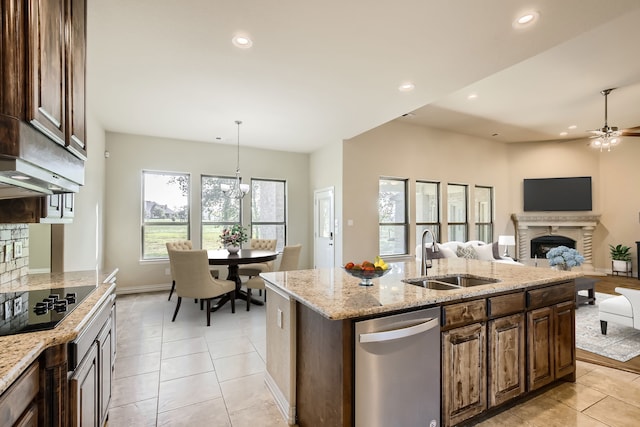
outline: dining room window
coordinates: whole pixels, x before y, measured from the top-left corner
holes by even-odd
[[[201,244],[203,249],[216,249],[223,248],[219,238],[224,228],[236,224],[241,224],[242,212],[242,204],[240,199],[234,199],[226,196],[222,191],[221,184],[233,185],[236,181],[236,177],[201,175]]]
[[[416,241],[418,245],[421,242],[422,234],[426,228],[430,229],[434,236],[436,241],[440,241],[440,182],[416,181],[415,197],[416,213]]]
[[[286,205],[286,181],[282,180],[258,179],[251,179],[251,238],[262,239],[277,239],[276,251],[281,252],[286,244],[286,222],[287,216]]]
[[[408,253],[407,233],[408,229],[407,200],[407,180],[395,178],[379,178],[379,185],[378,206],[379,220],[379,251],[380,255],[403,255]]]
[[[142,260],[167,259],[168,255],[166,249],[166,242],[172,240],[182,240],[189,239],[190,233],[190,175],[183,173],[148,171],[142,171],[142,223],[141,227],[142,243]]]
[[[463,242],[467,241],[468,231],[468,210],[467,195],[468,189],[467,185],[455,184],[447,184],[447,199],[448,241],[458,241]]]
[[[493,242],[493,188],[486,186],[476,186],[474,191],[475,219],[476,239],[488,243]]]

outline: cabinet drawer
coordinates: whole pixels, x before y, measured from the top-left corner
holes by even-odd
[[[486,320],[486,302],[485,298],[480,300],[477,300],[443,306],[442,318],[443,328],[447,328],[461,326],[467,324]]]
[[[527,292],[527,306],[529,309],[533,309],[541,307],[550,306],[564,301],[575,300],[575,285],[573,281],[538,289],[531,290]]]
[[[525,297],[524,292],[518,292],[512,294],[502,295],[488,298],[488,318],[494,318],[525,311]]]
[[[37,396],[39,389],[39,366],[38,362],[34,362],[8,390],[0,396],[0,425],[5,426],[10,426],[17,422],[23,415]]]

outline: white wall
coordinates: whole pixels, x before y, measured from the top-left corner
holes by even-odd
[[[72,223],[64,226],[64,271],[77,271],[90,270],[103,267],[104,213],[105,163],[104,155],[105,145],[104,131],[92,115],[88,111],[86,120],[87,126],[87,144],[88,158],[85,164],[85,184],[75,196],[75,209],[77,213]]]
[[[310,158],[310,174],[311,196],[315,190],[317,190],[333,187],[335,200],[335,216],[336,224],[334,244],[335,252],[335,266],[341,266],[343,246],[343,230],[344,226],[342,216],[343,202],[342,204],[343,188],[342,184],[343,176],[342,141],[337,142],[328,144],[313,153]],[[313,209],[311,212],[310,224],[311,242],[313,245]]]
[[[118,288],[152,288],[158,285],[168,285],[170,278],[165,273],[169,261],[141,261],[141,180],[142,170],[172,171],[191,173],[191,193],[193,209],[191,213],[191,237],[195,247],[200,247],[200,219],[199,210],[200,178],[201,174],[234,176],[236,163],[236,145],[205,143],[107,132],[106,137],[106,150],[111,154],[107,160],[106,173],[107,180],[105,218],[106,232],[105,267],[119,267]],[[283,179],[287,181],[288,221],[287,235],[289,244],[301,243],[303,247],[300,262],[300,268],[308,268],[311,260],[310,220],[312,199],[309,188],[309,155],[251,148],[241,146],[240,170],[245,182],[251,177],[260,178]],[[250,224],[250,196],[243,200],[243,224]]]
[[[510,221],[509,182],[506,144],[393,121],[346,141],[343,147],[343,221],[353,221],[353,226],[345,226],[343,258],[342,262],[372,259],[378,254],[378,179],[383,176],[409,179],[409,224],[415,224],[415,180],[437,181],[441,183],[442,204],[446,204],[446,183],[468,184],[471,196],[474,185],[494,187],[495,213],[494,237],[512,231],[513,227]],[[415,247],[415,230],[409,229],[409,250],[412,255]],[[443,225],[441,241],[447,241],[446,218],[441,218]],[[473,226],[469,236],[471,240],[475,237]],[[473,218],[472,208],[469,219]]]

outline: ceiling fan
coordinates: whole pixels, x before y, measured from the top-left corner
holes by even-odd
[[[604,125],[601,129],[590,130],[589,132],[595,134],[590,138],[594,138],[590,145],[595,148],[599,148],[601,152],[606,149],[608,152],[613,147],[619,144],[622,136],[640,136],[640,125],[632,128],[621,130],[614,126],[609,126],[607,120],[608,104],[607,102],[609,93],[611,93],[616,88],[611,88],[600,91],[605,98],[605,106]]]

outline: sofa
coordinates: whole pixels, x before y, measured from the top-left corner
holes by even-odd
[[[437,243],[439,252],[432,252],[432,242],[425,245],[430,259],[449,258],[460,258],[475,259],[494,262],[518,265],[522,264],[509,257],[500,256],[498,242],[488,243],[476,240],[464,242],[453,241],[442,243]],[[420,260],[422,257],[422,252],[419,244],[416,248],[416,259]]]

